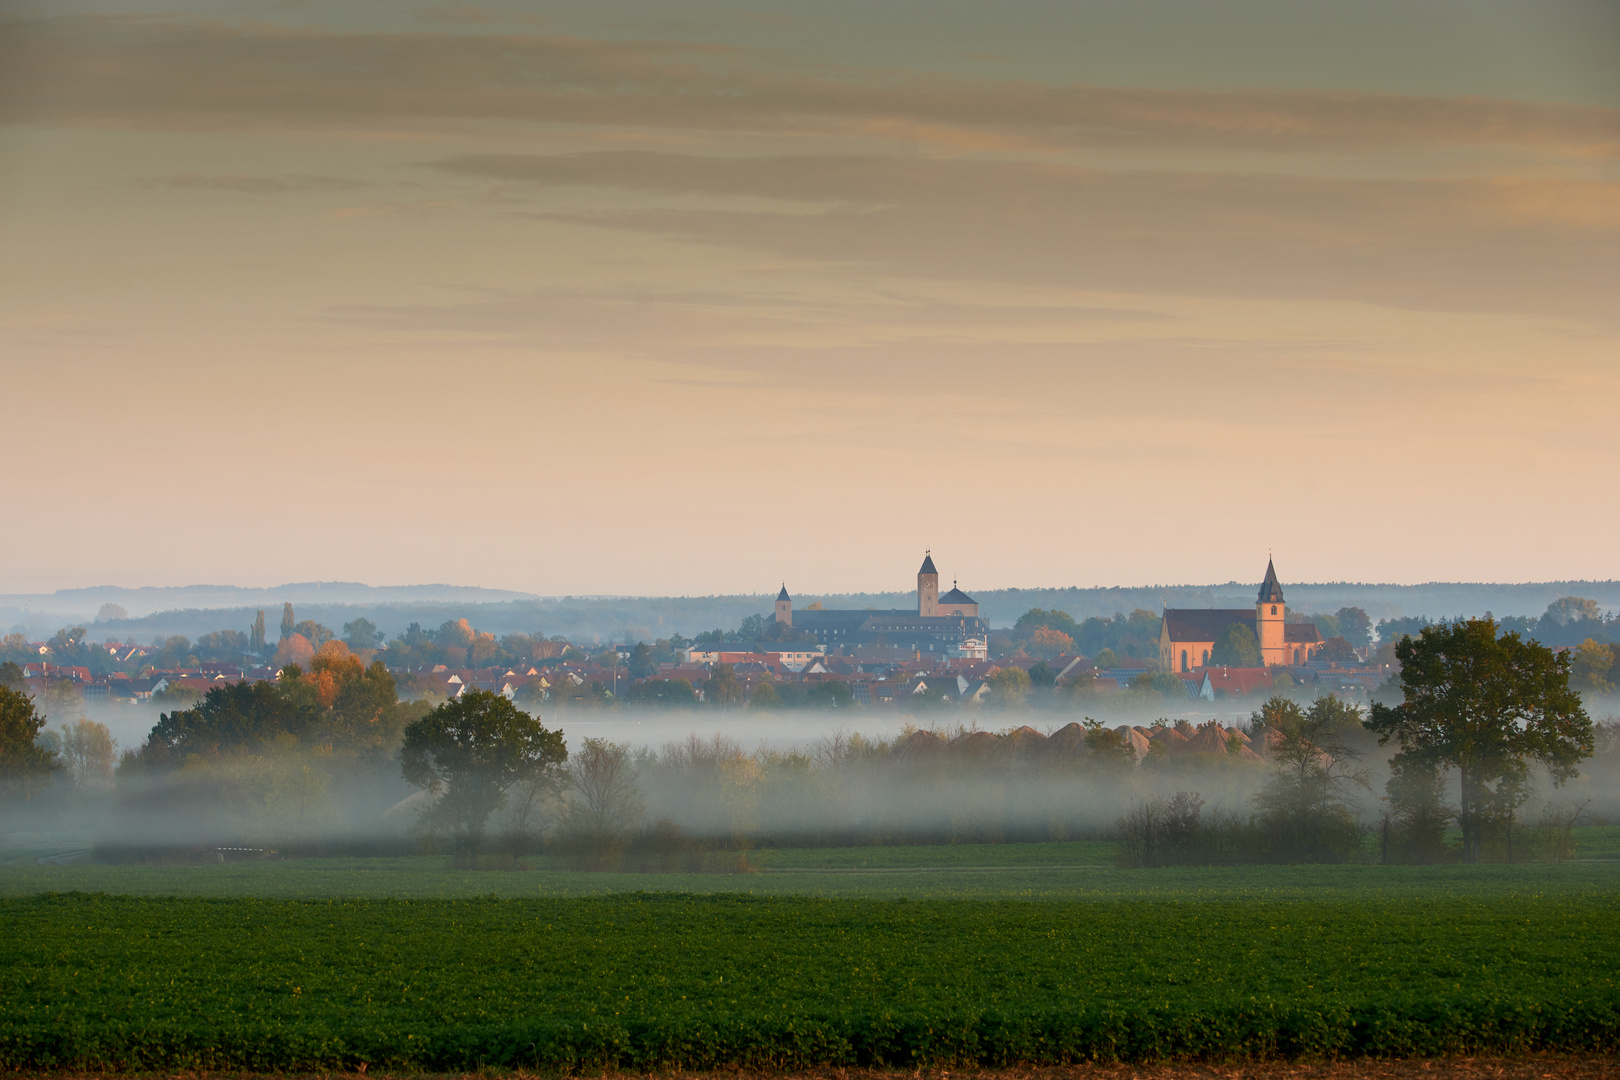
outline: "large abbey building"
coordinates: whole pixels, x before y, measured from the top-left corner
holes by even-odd
[[[917,610],[835,610],[809,609],[795,612],[784,584],[775,604],[775,622],[813,634],[819,643],[826,646],[884,645],[937,655],[985,657],[989,627],[978,615],[978,602],[955,586],[942,596],[939,591],[939,575],[929,552],[917,575]]]
[[[1208,665],[1216,642],[1234,622],[1253,630],[1265,666],[1300,664],[1311,659],[1324,642],[1317,625],[1307,622],[1287,623],[1283,591],[1270,559],[1253,611],[1246,609],[1165,609],[1161,628],[1160,665],[1164,670],[1183,673]]]

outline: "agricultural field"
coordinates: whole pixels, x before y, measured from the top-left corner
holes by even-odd
[[[550,1070],[1033,1063],[1087,1060],[1612,1051],[1620,1045],[1620,875],[1610,865],[1553,867],[1393,868],[1244,868],[1240,871],[1085,871],[1107,880],[1069,893],[1053,887],[1036,898],[965,899],[660,893],[537,898],[390,899],[169,898],[56,893],[0,899],[0,1064],[10,1067],[97,1069],[464,1069],[490,1065]],[[481,873],[488,880],[572,875]]]

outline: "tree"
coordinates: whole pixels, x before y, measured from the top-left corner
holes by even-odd
[[[1013,636],[1023,639],[1032,638],[1037,630],[1044,629],[1055,631],[1074,639],[1079,632],[1079,628],[1068,613],[1058,610],[1045,610],[1033,607],[1016,621],[1013,628]]]
[[[1445,804],[1443,779],[1437,767],[1423,762],[1409,761],[1395,765],[1385,788],[1389,806],[1385,857],[1397,862],[1426,863],[1441,861],[1449,854],[1444,834],[1456,814]]]
[[[657,673],[658,665],[653,657],[651,648],[644,642],[639,642],[632,651],[629,663],[629,672],[632,678],[645,678]]]
[[[1340,634],[1355,648],[1363,648],[1371,643],[1371,621],[1366,611],[1358,607],[1341,607],[1337,613]]]
[[[763,615],[756,614],[745,617],[741,622],[734,640],[743,641],[756,641],[761,639],[766,629],[768,619]],[[774,621],[774,615],[770,621]]]
[[[63,763],[76,785],[84,786],[110,783],[116,758],[117,744],[104,724],[81,717],[72,723],[63,725],[59,738],[59,753]]]
[[[343,625],[343,640],[351,650],[374,649],[382,642],[383,637],[374,623],[363,617],[359,617]]]
[[[53,752],[35,743],[46,722],[46,718],[35,709],[32,698],[10,687],[0,687],[0,792],[28,797],[62,765]]]
[[[280,632],[279,639],[285,639],[294,632],[296,624],[293,607],[290,602],[285,602],[280,625]]]
[[[302,665],[312,659],[315,653],[315,649],[311,642],[301,634],[292,632],[282,638],[272,659],[272,666],[280,670],[290,664]]]
[[[436,796],[424,816],[427,823],[450,832],[458,864],[475,865],[488,817],[502,805],[507,788],[567,759],[566,744],[561,731],[550,731],[497,693],[474,690],[441,705],[405,728],[400,756],[403,778]]]
[[[312,620],[302,620],[294,627],[294,633],[305,638],[314,648],[318,649],[327,642],[335,639],[336,635],[328,628]]]
[[[1369,790],[1368,774],[1354,764],[1360,755],[1347,738],[1352,727],[1360,727],[1358,710],[1330,696],[1321,696],[1306,711],[1293,701],[1273,696],[1251,718],[1251,726],[1257,729],[1262,724],[1281,735],[1268,750],[1273,772],[1257,798],[1262,826],[1273,842],[1276,854],[1289,860],[1342,861],[1354,853],[1358,843],[1358,829],[1351,800],[1356,789]]]
[[[1487,617],[1425,628],[1417,639],[1407,638],[1396,646],[1403,702],[1392,707],[1375,701],[1368,726],[1379,734],[1381,745],[1394,738],[1401,750],[1391,761],[1395,767],[1457,768],[1461,784],[1461,819],[1464,861],[1478,862],[1484,824],[1521,793],[1531,761],[1544,765],[1556,787],[1576,775],[1578,762],[1594,752],[1594,729],[1577,692],[1569,686],[1570,657],[1512,633],[1498,637],[1495,621]]]
[[[54,663],[66,666],[82,666],[86,659],[86,650],[83,643],[86,633],[86,627],[60,628],[47,644]]]
[[[710,678],[704,684],[704,698],[709,704],[723,708],[743,705],[745,700],[745,689],[735,675],[734,668],[726,664],[716,664],[711,670]]]
[[[128,619],[128,614],[125,608],[116,603],[106,602],[101,605],[94,621],[98,623],[115,620],[123,620]]]
[[[810,708],[843,709],[851,707],[854,702],[854,695],[846,683],[835,679],[829,679],[818,683],[805,692],[805,705]]]
[[[1542,618],[1544,623],[1559,626],[1567,626],[1573,623],[1595,621],[1600,621],[1603,613],[1595,600],[1571,596],[1566,596],[1549,604]]]
[[[1015,707],[1023,703],[1030,689],[1031,681],[1029,674],[1019,667],[1007,667],[998,671],[986,680],[992,690],[994,703],[1007,708]]]
[[[1597,642],[1594,638],[1587,638],[1574,652],[1571,662],[1572,682],[1582,690],[1600,692],[1612,691],[1615,687],[1610,677],[1615,661],[1615,647]]]
[[[16,663],[8,660],[0,664],[0,687],[20,691],[25,687],[23,671]]]
[[[1316,653],[1313,659],[1338,662],[1354,662],[1357,658],[1353,649],[1346,637],[1338,636],[1328,639]]]
[[[616,849],[645,816],[643,803],[636,784],[636,773],[628,745],[587,737],[571,759],[568,772],[571,789],[575,796],[569,815],[569,831],[598,854]]]
[[[263,609],[259,609],[250,631],[250,648],[253,653],[261,656],[265,653],[267,648],[265,619]]]
[[[774,684],[765,681],[755,688],[749,698],[748,707],[753,710],[775,710],[783,707],[783,699]]]
[[[1211,666],[1254,667],[1262,666],[1262,659],[1259,644],[1252,629],[1242,623],[1233,622],[1219,635],[1212,650],[1209,662]]]
[[[1054,657],[1072,652],[1074,643],[1070,635],[1056,629],[1045,627],[1037,627],[1029,638],[1029,651],[1035,655],[1043,657]]]

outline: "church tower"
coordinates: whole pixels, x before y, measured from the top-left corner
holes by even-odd
[[[918,612],[920,616],[930,617],[938,615],[939,576],[931,557],[931,552],[925,552],[925,558],[918,575]]]
[[[786,591],[784,582],[775,603],[775,619],[776,623],[790,627],[792,626],[792,609],[790,596]]]
[[[1288,663],[1285,632],[1286,606],[1283,599],[1283,593],[1271,559],[1269,559],[1265,578],[1260,587],[1257,600],[1255,628],[1260,648],[1263,664],[1270,666]]]

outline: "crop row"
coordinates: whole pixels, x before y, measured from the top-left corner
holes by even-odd
[[[189,900],[69,895],[0,902],[0,1067],[97,1069],[230,1068],[273,1070],[373,1067],[446,1070],[497,1064],[547,1069],[1023,1062],[1620,1049],[1620,898],[1602,895],[1223,903],[874,901],[648,894],[584,900],[364,901]]]

